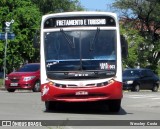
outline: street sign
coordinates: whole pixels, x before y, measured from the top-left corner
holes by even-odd
[[[15,38],[15,34],[13,33],[8,33],[8,39],[12,39],[11,40]]]
[[[15,38],[15,34],[13,33],[7,33],[7,39],[11,39],[11,40]],[[5,35],[5,33],[0,33],[0,40],[6,40]]]
[[[5,32],[11,32],[12,30],[12,25],[14,22],[13,18],[10,22],[4,22],[3,20],[2,25],[2,31]]]
[[[4,28],[5,32],[10,32],[12,27],[13,26],[7,26]]]

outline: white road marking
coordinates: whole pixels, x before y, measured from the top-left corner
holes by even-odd
[[[127,97],[131,98],[136,99],[140,98],[138,99],[144,98],[151,99],[155,100],[160,99],[160,96],[156,95],[130,95]]]

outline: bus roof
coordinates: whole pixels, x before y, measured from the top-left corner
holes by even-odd
[[[115,18],[116,20],[117,18],[117,17],[116,13],[109,12],[105,12],[91,11],[77,11],[75,12],[69,12],[55,13],[43,15],[43,18],[41,19],[45,19],[47,17],[54,17],[52,16],[57,17],[62,17],[66,16],[64,17],[71,16],[69,17],[74,16],[101,16],[99,15],[106,16],[111,16]]]

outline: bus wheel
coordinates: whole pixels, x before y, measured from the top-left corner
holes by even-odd
[[[56,102],[49,101],[45,101],[45,105],[46,111],[48,111],[56,109]]]
[[[121,99],[117,99],[119,100],[110,100],[108,104],[109,111],[112,112],[119,112],[121,108]]]
[[[7,89],[8,92],[15,92],[15,89]]]
[[[32,90],[34,92],[40,92],[40,80],[36,81],[36,82]]]

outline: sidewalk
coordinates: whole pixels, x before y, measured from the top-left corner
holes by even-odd
[[[6,90],[4,86],[2,84],[0,87],[0,90]]]

